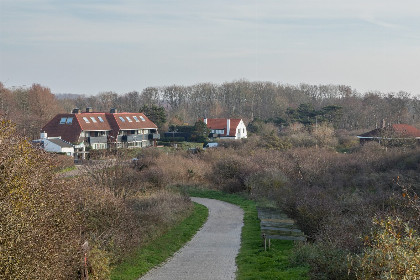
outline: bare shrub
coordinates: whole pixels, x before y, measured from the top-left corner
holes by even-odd
[[[322,280],[333,279],[355,279],[354,273],[348,273],[347,258],[347,252],[331,244],[325,243],[312,244],[308,243],[295,244],[296,245],[290,257],[292,265],[310,265],[310,279]]]
[[[51,154],[51,161],[54,166],[56,166],[56,170],[59,170],[67,168],[75,166],[74,165],[74,158],[70,156],[57,154]]]
[[[246,190],[246,180],[249,175],[250,174],[255,171],[255,166],[252,161],[248,158],[244,158],[236,155],[230,150],[226,149],[222,151],[224,155],[228,155],[227,157],[219,154],[218,158],[213,162],[212,172],[208,174],[209,180],[226,191],[231,192],[238,192]]]
[[[264,170],[259,170],[254,173],[249,174],[245,181],[246,188],[250,195],[254,198],[265,197],[269,197],[275,193],[284,192],[287,181],[286,177],[276,169],[262,169]]]
[[[335,131],[331,124],[322,123],[311,127],[312,130],[311,134],[316,140],[316,144],[321,147],[336,147],[338,143],[337,139],[335,136]]]

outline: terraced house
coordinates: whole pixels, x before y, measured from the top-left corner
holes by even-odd
[[[117,109],[111,109],[109,113],[103,112],[93,112],[92,108],[88,107],[85,112],[81,112],[81,110],[77,108],[70,113],[66,114],[58,114],[42,128],[41,137],[46,139],[59,138],[75,146],[75,154],[79,153],[84,154],[87,148],[92,149],[123,148],[146,147],[156,145],[156,140],[160,138],[158,131],[157,126],[142,113],[132,113],[124,112],[118,113]]]

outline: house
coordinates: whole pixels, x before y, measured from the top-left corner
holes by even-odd
[[[238,139],[247,138],[247,132],[246,127],[242,119],[211,119],[205,118],[203,121],[211,131],[210,137],[214,138],[227,139]]]
[[[69,143],[73,144],[76,150],[75,153],[84,154],[86,149],[128,148],[141,147],[148,147],[156,144],[156,140],[160,138],[157,130],[157,126],[142,113],[130,113],[124,112],[120,113],[115,109],[111,109],[110,113],[104,112],[93,112],[92,108],[88,107],[85,112],[81,112],[81,110],[77,108],[70,113],[66,114],[58,114],[42,128],[42,131],[48,135],[48,138],[59,138]]]
[[[408,142],[417,141],[417,143],[420,143],[420,130],[413,126],[406,124],[393,124],[388,126],[384,126],[365,133],[357,136],[361,144],[371,141],[375,141],[384,144],[388,144],[397,145],[402,144]]]
[[[41,133],[41,139],[35,140],[31,142],[39,146],[45,150],[45,151],[57,153],[63,153],[69,156],[74,156],[74,147],[71,143],[67,142],[62,139],[58,137],[50,137],[52,138],[47,137],[47,133]]]

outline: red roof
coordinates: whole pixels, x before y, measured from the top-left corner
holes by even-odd
[[[82,112],[84,113],[68,114],[58,114],[41,129],[46,132],[48,137],[61,137],[62,139],[71,143],[75,143],[79,142],[80,133],[83,131],[110,131],[111,135],[116,136],[120,130],[154,129],[158,127],[142,113],[107,113],[99,112],[95,113],[91,112]],[[71,122],[60,123],[59,121],[71,118]]]
[[[46,132],[48,137],[61,137],[62,139],[71,143],[75,143],[78,142],[82,129],[79,122],[75,116],[75,114],[58,114],[41,129]],[[60,120],[63,118],[73,118],[71,123],[65,124],[60,124]]]
[[[209,129],[216,130],[224,130],[224,133],[220,135],[224,136],[227,136],[226,132],[227,128],[227,123],[228,119],[207,119],[207,126]],[[241,120],[242,119],[230,119],[230,128],[228,137],[229,136],[235,136],[237,128]]]
[[[115,113],[113,114],[112,114],[117,123],[120,130],[145,129],[157,129],[157,126],[151,121],[142,113]]]
[[[378,128],[360,135],[357,137],[366,138],[374,138],[383,137],[385,132],[386,133],[392,135],[393,137],[414,138],[420,137],[420,130],[413,126],[406,124],[394,124],[390,126],[385,128]]]
[[[398,134],[402,136],[411,137],[420,137],[420,130],[415,127],[405,124],[393,124],[392,127],[394,131]]]

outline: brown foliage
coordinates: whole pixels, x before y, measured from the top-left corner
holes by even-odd
[[[0,118],[0,180],[1,190],[0,194],[1,240],[0,274],[7,279],[68,279],[77,277],[79,254],[78,218],[74,210],[75,199],[72,195],[72,188],[67,187],[54,176],[53,168],[48,155],[32,148],[29,143],[15,134],[14,127],[6,120]]]

